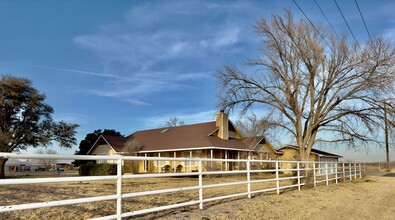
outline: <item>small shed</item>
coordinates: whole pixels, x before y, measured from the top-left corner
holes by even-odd
[[[333,173],[335,168],[333,162],[338,162],[340,157],[341,158],[343,157],[342,156],[328,152],[320,150],[314,149],[312,149],[309,157],[309,161],[322,162],[328,162],[328,171],[329,173]],[[296,161],[300,160],[299,153],[299,148],[296,146],[291,145],[287,145],[277,150],[285,153],[281,156],[281,160],[288,161]],[[321,163],[315,168],[320,168],[319,172],[317,173],[324,174],[325,174],[327,169],[326,168],[327,163]],[[293,167],[293,164],[289,163],[282,163],[282,168],[285,169],[289,169]]]

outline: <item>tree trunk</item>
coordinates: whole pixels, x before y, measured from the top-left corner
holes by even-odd
[[[313,170],[304,170],[306,171],[302,171],[301,174],[306,177],[305,178],[304,183],[305,183],[305,187],[313,187],[314,185]],[[312,167],[308,167],[311,165],[307,165],[303,168],[310,168]]]
[[[313,185],[313,171],[311,170],[302,170],[301,172],[300,170],[300,175],[305,177],[304,178],[303,181],[300,182],[303,182],[305,184],[304,187],[312,187]],[[299,153],[300,161],[310,161],[310,156],[309,158],[308,150],[304,149],[301,149],[299,146]],[[314,164],[306,163],[308,164],[302,163],[300,163],[300,169],[303,169],[308,168],[312,169],[313,165]],[[297,175],[296,171],[294,176],[298,176]],[[296,184],[295,182],[294,184]]]
[[[4,179],[5,177],[5,170],[4,170],[5,168],[5,164],[8,159],[4,158],[0,158],[0,179]]]

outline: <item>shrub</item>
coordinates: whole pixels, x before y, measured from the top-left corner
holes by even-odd
[[[90,164],[80,165],[79,170],[79,175],[82,176],[97,176],[112,175],[116,175],[117,173],[117,165],[115,164],[96,164],[88,163]]]

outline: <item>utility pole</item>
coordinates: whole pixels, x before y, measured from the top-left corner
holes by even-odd
[[[387,114],[386,101],[384,101],[384,113],[385,129],[385,137],[386,153],[386,161],[387,172],[390,172],[391,171],[390,166],[389,149],[388,133],[388,129]]]

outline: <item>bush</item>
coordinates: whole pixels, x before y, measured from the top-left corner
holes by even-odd
[[[116,175],[117,173],[117,165],[115,164],[96,164],[90,163],[88,164],[80,165],[79,170],[79,175],[82,176],[97,176],[112,175]]]

